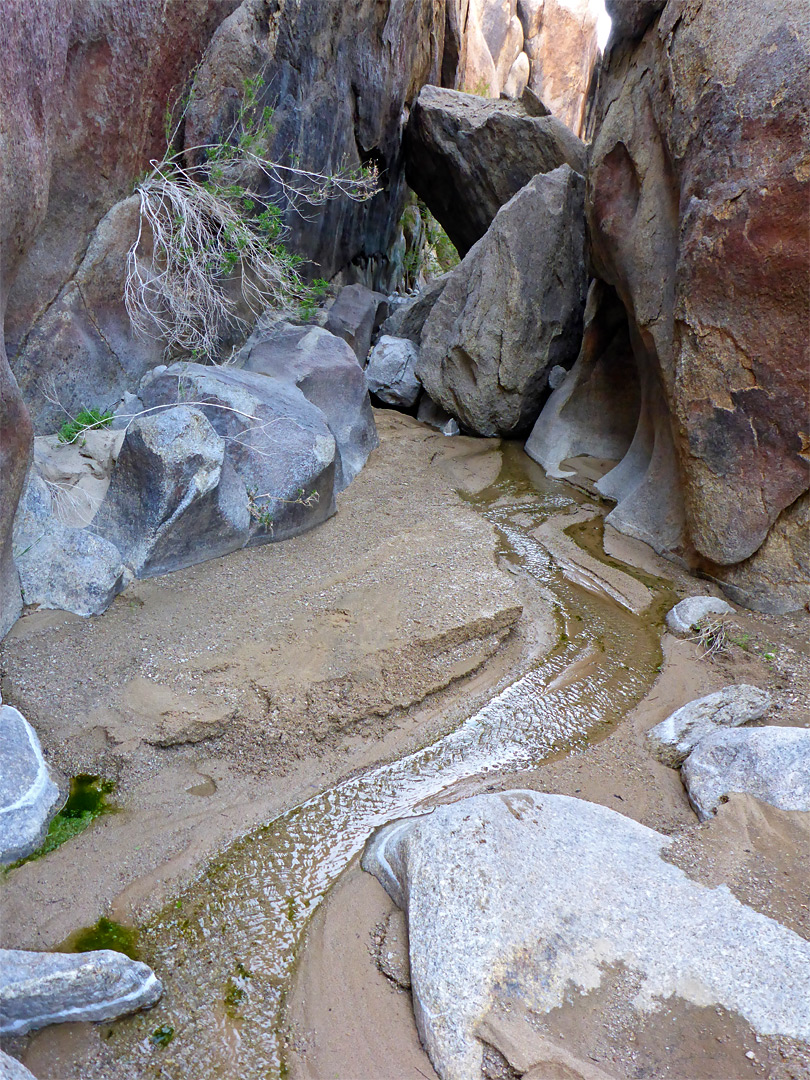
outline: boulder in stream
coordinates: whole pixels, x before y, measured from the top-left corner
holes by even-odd
[[[0,704],[0,865],[11,863],[30,854],[40,846],[47,832],[49,823],[63,801],[58,788],[51,777],[35,731],[19,711],[11,706]]]
[[[721,728],[703,738],[684,761],[681,774],[691,803],[701,821],[709,820],[731,792],[749,794],[783,810],[810,811],[810,730],[802,728],[769,726],[760,728]]]
[[[579,349],[587,283],[583,213],[584,179],[565,164],[551,173],[537,175],[499,211],[489,230],[450,274],[425,323],[416,373],[432,399],[458,419],[462,428],[480,435],[514,437],[528,431],[537,417],[547,385],[548,371],[556,365],[571,366]]]
[[[154,1004],[162,995],[162,985],[147,965],[110,950],[100,950],[76,954],[45,953],[22,950],[0,949],[0,1036],[19,1035],[50,1024],[68,1021],[95,1021],[115,1018]]]
[[[718,691],[690,702],[678,709],[666,719],[648,731],[647,736],[654,754],[664,764],[676,769],[702,740],[722,727],[735,727],[761,719],[770,707],[772,700],[770,693],[753,686],[741,684],[724,687]]]
[[[570,797],[512,789],[437,806],[427,815],[396,821],[377,831],[366,845],[362,863],[407,914],[412,989],[417,1028],[433,1064],[443,1080],[466,1080],[483,1075],[484,1039],[493,1045],[493,1031],[520,1021],[524,1049],[521,1075],[543,1058],[542,1020],[610,983],[618,970],[627,971],[634,991],[624,1005],[641,1016],[656,1009],[662,1000],[707,1008],[718,1007],[742,1017],[757,1032],[810,1039],[810,942],[738,901],[726,887],[706,888],[660,856],[672,840],[610,809]]]
[[[715,621],[716,617],[734,613],[734,608],[726,601],[721,598],[713,596],[693,596],[685,599],[677,604],[667,613],[665,621],[668,629],[673,633],[679,636],[689,636],[695,633],[696,628],[711,621]]]

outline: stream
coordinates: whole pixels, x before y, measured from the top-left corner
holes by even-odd
[[[120,1021],[110,1029],[108,1042],[116,1061],[116,1075],[205,1080],[238,1075],[245,1080],[286,1076],[278,1020],[303,931],[325,893],[375,828],[397,817],[424,812],[426,802],[459,781],[503,771],[534,769],[550,757],[604,737],[650,688],[660,664],[660,622],[672,598],[665,582],[643,577],[655,596],[649,611],[639,618],[612,601],[569,583],[531,533],[540,523],[571,506],[572,488],[546,479],[517,446],[507,446],[499,480],[479,495],[465,497],[499,530],[499,556],[556,606],[560,630],[558,642],[548,654],[447,735],[402,758],[357,775],[291,809],[232,845],[180,899],[165,908],[141,933],[141,954],[163,981],[166,993],[157,1008]],[[164,1039],[151,1038],[162,1028]],[[590,543],[591,553],[605,556]]]

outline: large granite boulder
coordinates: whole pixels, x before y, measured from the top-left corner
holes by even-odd
[[[565,164],[551,173],[537,175],[500,210],[488,232],[452,271],[423,328],[421,353],[416,373],[431,398],[458,419],[462,427],[481,435],[514,437],[526,432],[536,420],[546,388],[549,370],[556,365],[571,366],[579,348],[586,288],[585,243],[583,216],[584,179]]]
[[[139,197],[135,194],[115,205],[100,221],[75,272],[30,329],[13,360],[15,374],[34,418],[36,433],[47,434],[60,428],[67,414],[75,415],[87,405],[111,411],[126,391],[134,389],[146,371],[160,362],[164,344],[156,337],[137,335],[130,323],[123,300],[127,269],[127,255],[139,232]],[[148,231],[141,244],[142,274],[148,281],[150,252]]]
[[[614,287],[626,308],[644,399],[633,460],[599,485],[602,493],[620,500],[615,526],[645,538],[659,551],[687,559],[719,581],[728,577],[736,600],[773,611],[793,609],[810,600],[810,543],[802,535],[803,498],[810,485],[805,439],[810,376],[804,337],[794,329],[810,319],[808,201],[806,72],[810,61],[810,27],[802,0],[763,6],[755,0],[729,4],[722,0],[669,2],[638,42],[620,42],[611,50],[600,80],[589,172],[587,210],[596,275]],[[776,528],[781,540],[765,548],[766,538]],[[657,5],[620,5],[644,13]],[[663,502],[659,493],[666,483],[671,495]],[[672,513],[681,498],[680,522]]]
[[[225,457],[247,491],[251,518],[249,544],[287,539],[321,523],[335,512],[335,475],[336,443],[323,412],[309,401],[295,385],[262,374],[229,367],[212,367],[191,363],[159,367],[146,375],[138,392],[146,407],[183,404],[199,409],[225,443]]]
[[[518,1023],[523,1052],[522,1075],[539,1061],[553,1014],[573,998],[583,1002],[626,970],[634,993],[624,992],[621,1005],[638,1019],[661,1002],[727,1010],[761,1033],[780,1034],[806,1041],[810,1036],[810,942],[738,901],[727,888],[706,888],[660,857],[672,840],[608,808],[563,796],[514,789],[435,807],[430,814],[391,823],[373,835],[364,852],[363,867],[374,874],[407,915],[413,1003],[420,1038],[442,1080],[470,1080],[483,1074],[484,1039],[500,1019]],[[540,1070],[535,1075],[581,1075]]]
[[[585,173],[585,146],[561,121],[552,116],[533,116],[522,102],[493,100],[427,85],[422,89],[412,111],[405,138],[407,180],[442,225],[462,257],[485,234],[500,208],[538,173],[549,173],[565,163],[578,173]],[[536,236],[540,230],[526,222],[526,232]]]
[[[247,543],[250,527],[247,490],[226,455],[226,444],[200,409],[180,405],[135,419],[128,428],[111,479],[109,490],[92,524],[93,532],[116,547],[125,563],[136,577],[147,577],[176,570],[239,549]]]
[[[743,793],[752,795],[783,810],[810,810],[810,730],[790,727],[764,727],[760,728],[721,728],[701,739],[683,763],[682,776],[690,801],[701,821],[708,820],[731,793]]]
[[[337,445],[335,489],[339,493],[355,478],[379,443],[363,371],[353,350],[345,340],[320,327],[281,324],[268,330],[255,332],[238,355],[236,362],[243,364],[245,370],[261,373],[295,385],[309,401],[323,412]]]
[[[95,522],[87,527],[64,525],[55,509],[51,490],[36,470],[31,469],[18,507],[14,524],[15,557],[20,577],[25,604],[43,608],[66,610],[84,616],[101,614],[126,584],[127,574],[124,560],[116,544],[95,532]]]
[[[588,94],[599,58],[596,11],[590,0],[517,0],[517,12],[523,27],[525,52],[530,63],[528,86],[541,99],[554,115],[579,135],[583,135]]]
[[[735,727],[761,719],[767,712],[772,702],[771,695],[762,689],[744,684],[739,684],[725,687],[711,694],[687,703],[646,733],[653,752],[661,762],[676,769],[702,740],[722,727]]]
[[[419,356],[419,347],[408,339],[382,335],[370,355],[365,374],[369,391],[385,403],[404,408],[412,408],[416,403],[422,388],[415,371]]]
[[[32,853],[43,843],[51,819],[58,810],[63,800],[49,773],[37,735],[31,726],[17,709],[0,703],[0,865],[11,863]]]
[[[153,1005],[162,995],[162,985],[147,965],[110,950],[100,950],[76,954],[44,953],[0,948],[0,1036],[18,1035],[58,1022],[94,1021],[111,1019]]]

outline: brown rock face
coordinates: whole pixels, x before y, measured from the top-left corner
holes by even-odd
[[[720,578],[722,567],[745,562],[753,596],[757,553],[777,520],[810,487],[807,342],[810,254],[807,211],[810,152],[807,141],[810,34],[803,0],[780,0],[764,6],[754,0],[671,0],[638,44],[619,43],[612,51],[601,81],[587,208],[596,272],[616,289],[625,306],[641,375],[656,396],[656,441],[672,443],[684,501],[682,536],[662,542],[653,519],[648,524],[652,544],[683,555]],[[768,580],[775,582],[773,540],[768,549]],[[786,522],[779,530],[793,536],[796,526]],[[737,598],[746,595],[737,574]]]
[[[420,92],[405,137],[407,181],[439,220],[462,256],[485,234],[499,209],[538,173],[547,173],[566,163],[576,172],[585,174],[585,145],[556,117],[531,115],[522,102],[497,101],[427,85]]]
[[[542,99],[550,111],[577,134],[583,135],[588,90],[599,57],[596,20],[588,0],[518,0],[517,11],[523,27],[526,53],[530,61],[529,87]]]

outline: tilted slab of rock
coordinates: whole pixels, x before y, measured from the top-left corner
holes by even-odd
[[[722,598],[711,596],[688,597],[674,606],[667,614],[665,620],[668,630],[680,636],[689,636],[695,633],[699,626],[715,620],[718,616],[722,616],[734,613],[734,609]]]
[[[53,1023],[112,1019],[154,1004],[162,995],[162,985],[147,965],[110,950],[101,950],[76,954],[45,953],[0,948],[0,1035],[18,1035]]]
[[[26,604],[48,609],[61,609],[85,616],[102,613],[126,584],[126,568],[121,554],[116,545],[95,532],[95,522],[84,528],[66,526],[57,518],[49,488],[33,468],[29,473],[14,521],[14,543],[16,563]]]
[[[753,729],[735,728],[718,730],[702,739],[684,761],[681,775],[691,802],[700,820],[708,820],[728,795],[735,792],[752,795],[783,810],[810,810],[810,729],[773,726]]]
[[[326,520],[336,510],[334,485],[336,444],[323,412],[308,401],[298,387],[266,375],[227,367],[211,367],[190,363],[180,363],[148,373],[141,385],[140,396],[147,408],[159,405],[185,403],[201,410],[219,436],[225,440],[225,455],[253,500],[249,543],[260,543],[292,537]]]
[[[57,786],[52,780],[35,731],[18,710],[8,705],[0,705],[0,864],[7,864],[29,855],[41,845],[47,832],[49,823],[63,801]]]
[[[384,402],[406,408],[412,407],[416,402],[422,389],[421,384],[416,376],[415,371],[419,356],[419,348],[409,339],[383,335],[371,351],[365,375],[369,391]]]
[[[415,297],[397,306],[381,327],[381,335],[406,338],[419,345],[424,324],[433,306],[443,290],[448,276],[446,273],[427,284]]]
[[[428,85],[422,89],[412,111],[405,138],[407,181],[438,219],[462,257],[486,233],[499,209],[538,173],[549,173],[564,164],[584,175],[586,157],[584,144],[559,120],[552,116],[534,116],[519,102],[490,99]],[[542,238],[542,226],[527,216],[523,227],[534,240]]]
[[[346,341],[325,329],[314,326],[294,326],[284,323],[265,331],[259,330],[253,334],[239,354],[236,363],[243,363],[244,370],[257,372],[294,383],[309,401],[323,412],[337,444],[335,491],[340,492],[354,479],[379,443],[363,371],[357,357]]]
[[[343,288],[327,314],[326,329],[346,341],[353,350],[361,363],[365,363],[371,344],[372,336],[388,315],[388,300],[384,295],[372,291],[360,284],[352,284]]]
[[[107,494],[92,524],[93,530],[115,545],[136,577],[147,577],[180,569],[243,547],[248,541],[250,521],[247,491],[226,454],[226,444],[200,409],[180,405],[139,417],[128,427]]]
[[[421,1038],[442,1080],[479,1080],[483,1046],[476,1036],[495,1007],[514,1001],[541,1018],[573,995],[596,990],[611,965],[624,965],[639,981],[631,1006],[643,1014],[673,995],[699,1006],[715,1005],[740,1015],[758,1032],[810,1039],[810,942],[739,902],[726,887],[706,888],[660,857],[672,840],[605,807],[564,796],[517,789],[438,806],[428,815],[394,822],[375,833],[366,845],[363,864],[407,913],[414,1013]]]
[[[690,702],[678,709],[667,718],[647,732],[652,751],[663,764],[676,769],[701,741],[721,727],[735,727],[761,719],[770,707],[772,699],[769,693],[759,688],[744,684],[726,687],[716,692]]]
[[[583,217],[584,179],[565,165],[552,172],[534,177],[498,213],[488,232],[452,272],[425,323],[416,374],[433,400],[458,419],[461,426],[480,435],[513,437],[527,431],[537,418],[549,371],[554,365],[570,366],[579,350],[586,288],[585,241]]]

